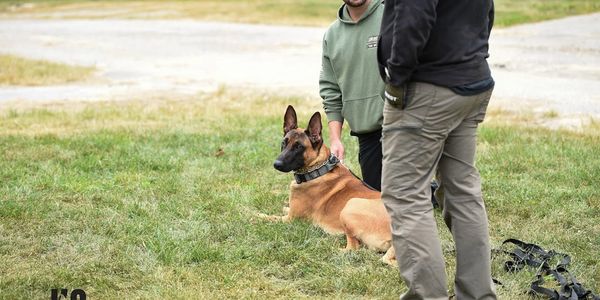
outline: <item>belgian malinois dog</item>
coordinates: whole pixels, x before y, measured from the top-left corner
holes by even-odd
[[[345,250],[358,249],[361,243],[374,250],[386,252],[381,261],[396,266],[395,252],[391,243],[391,237],[390,218],[381,199],[381,193],[367,186],[333,156],[323,141],[321,133],[322,129],[321,116],[319,112],[314,113],[309,122],[307,129],[298,128],[296,112],[292,106],[288,106],[284,118],[283,132],[284,136],[281,147],[281,152],[274,163],[275,169],[284,172],[294,171],[295,180],[290,184],[289,207],[283,208],[287,215],[283,216],[273,216],[258,214],[261,218],[273,221],[281,221],[285,222],[297,218],[310,220],[326,232],[332,234],[345,234],[347,239]]]

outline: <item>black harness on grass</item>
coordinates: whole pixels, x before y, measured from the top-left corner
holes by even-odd
[[[567,269],[571,261],[570,255],[556,252],[554,250],[546,251],[538,245],[528,243],[514,239],[506,239],[503,244],[511,243],[517,246],[512,252],[500,250],[509,256],[513,259],[505,262],[504,269],[509,272],[516,272],[521,270],[526,266],[537,268],[536,278],[532,283],[528,293],[532,295],[544,295],[553,300],[600,300],[599,296],[595,294],[590,290],[586,290]],[[543,287],[545,276],[551,276],[560,284],[560,291]],[[558,263],[553,269],[549,264],[554,258],[558,258]]]

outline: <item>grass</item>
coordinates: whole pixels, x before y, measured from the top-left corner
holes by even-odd
[[[0,261],[0,298],[11,299],[47,298],[52,288],[83,288],[90,298],[104,299],[117,298],[356,298],[395,299],[405,288],[396,271],[379,262],[380,255],[365,249],[350,253],[338,251],[345,243],[344,237],[328,235],[308,223],[273,224],[254,219],[256,212],[279,213],[286,200],[291,175],[278,173],[272,167],[281,137],[282,116],[287,104],[295,105],[302,126],[320,105],[315,99],[254,93],[237,93],[222,89],[218,94],[200,95],[197,99],[118,102],[49,104],[31,107],[15,104],[0,107]],[[508,237],[518,238],[569,254],[573,257],[571,270],[587,288],[600,292],[600,270],[596,260],[600,255],[600,192],[596,182],[600,171],[599,126],[593,126],[580,133],[565,132],[485,122],[480,131],[478,161],[490,218],[492,243],[495,247]],[[494,259],[494,276],[505,284],[497,289],[502,299],[521,299],[534,274],[530,271],[510,275],[501,270],[502,256]],[[453,244],[437,213],[449,275],[454,273]],[[348,153],[357,153],[356,142],[346,134],[344,138]],[[346,162],[352,169],[359,170],[355,155],[348,155]]]
[[[313,0],[295,1],[258,0],[244,1],[225,0],[187,1],[91,1],[79,1],[63,0],[53,1],[39,0],[37,1],[10,1],[0,5],[0,12],[4,11],[9,15],[17,15],[25,13],[38,13],[42,15],[49,13],[59,13],[62,17],[73,18],[116,18],[188,18],[217,21],[226,21],[254,23],[305,25],[318,25],[323,26],[329,24],[335,16],[340,3]],[[22,5],[29,2],[29,5]]]
[[[528,0],[524,1],[516,0],[498,0],[493,2],[495,2],[496,12],[495,25],[501,27],[509,26],[518,24],[535,22],[560,18],[570,16],[596,12],[600,11],[600,1],[594,0]]]
[[[22,58],[10,55],[0,55],[0,86],[6,85],[29,86],[63,84],[83,80],[87,78],[94,72],[94,68],[90,67],[73,66],[40,60],[34,60]]]
[[[330,24],[334,18],[341,2],[309,0],[297,1],[254,0],[246,1],[223,0],[219,1],[215,0],[189,1],[182,0],[174,1],[155,1],[77,0],[31,0],[27,1],[7,0],[0,2],[0,11],[9,16],[30,13],[35,13],[52,17],[87,18],[189,18],[209,20],[275,24],[308,25],[324,26]],[[595,0],[496,0],[496,25],[501,27],[600,11],[600,2]]]

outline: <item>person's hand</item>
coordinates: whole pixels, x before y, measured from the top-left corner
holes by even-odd
[[[400,109],[404,109],[405,108],[407,103],[406,90],[405,86],[397,87],[387,83],[385,87],[385,100],[391,105],[395,107]]]
[[[338,139],[334,139],[336,140],[331,140],[330,145],[330,149],[331,153],[337,157],[340,161],[343,161],[344,157],[344,148],[343,143]]]

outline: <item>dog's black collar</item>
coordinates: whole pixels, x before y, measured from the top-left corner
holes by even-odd
[[[340,162],[338,158],[332,154],[331,154],[328,159],[324,164],[317,168],[313,170],[302,173],[294,172],[294,178],[298,184],[312,180],[324,175],[336,167],[339,162]]]

